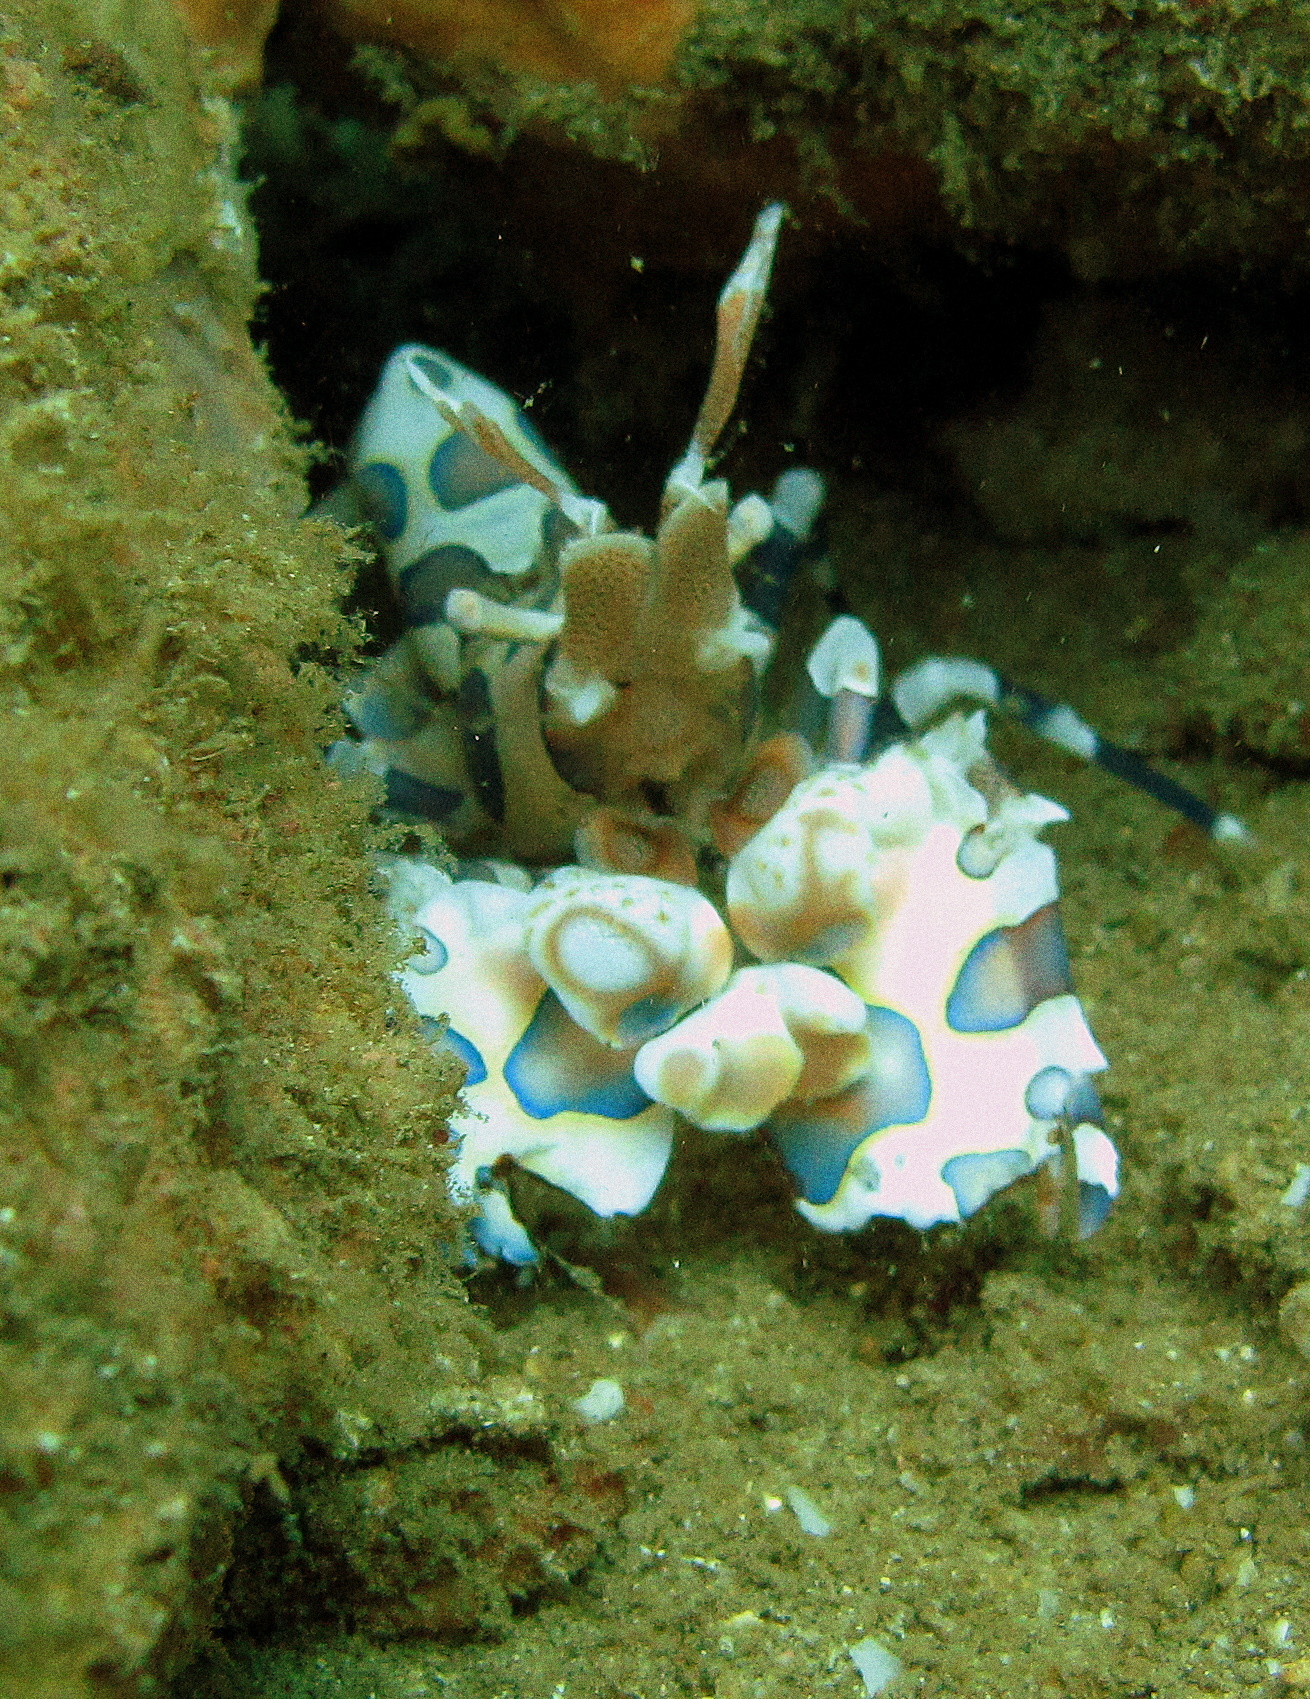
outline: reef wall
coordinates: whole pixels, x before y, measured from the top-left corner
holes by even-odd
[[[806,208],[808,221],[859,222],[884,231],[929,224],[968,243],[1002,241],[1057,247],[1085,279],[1143,276],[1196,262],[1302,264],[1302,207],[1310,164],[1306,125],[1310,22],[1303,5],[1201,0],[1102,5],[1095,0],[964,0],[926,5],[909,0],[866,0],[855,8],[825,0],[788,0],[762,8],[735,0],[645,0],[634,6],[575,0],[542,11],[525,5],[384,4],[366,0],[297,0],[283,9],[283,34],[298,34],[303,64],[330,65],[332,33],[382,49],[408,149],[422,148],[424,133],[495,148],[526,132],[657,173],[684,196],[725,210],[744,192],[758,200],[778,195]],[[257,78],[259,30],[231,27],[207,33]]]
[[[292,1456],[352,1457],[498,1420],[493,1393],[474,1419],[451,1387],[471,1381],[476,1328],[448,1269],[451,1220],[442,1179],[441,1110],[451,1086],[388,993],[389,947],[366,880],[367,799],[323,778],[318,755],[334,706],[326,664],[349,654],[357,635],[337,609],[353,565],[337,531],[301,524],[303,454],[245,330],[257,293],[254,243],[232,169],[233,111],[202,91],[178,21],[166,5],[37,6],[6,13],[0,61],[0,544],[6,756],[0,778],[3,1369],[0,1691],[32,1699],[153,1690],[203,1625],[227,1565],[234,1522],[286,1497],[279,1469]],[[443,1619],[506,1608],[471,1591]]]

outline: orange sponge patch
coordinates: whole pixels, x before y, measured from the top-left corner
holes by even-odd
[[[634,84],[659,84],[669,75],[678,45],[698,10],[696,0],[527,0],[382,0],[337,0],[332,8],[338,28],[351,37],[405,46],[435,58],[463,55],[554,81],[592,81],[608,89]]]

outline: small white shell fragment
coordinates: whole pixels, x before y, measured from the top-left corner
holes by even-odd
[[[625,1397],[621,1386],[615,1379],[596,1379],[586,1394],[573,1401],[573,1408],[583,1421],[593,1425],[612,1420],[622,1412],[625,1406]]]
[[[803,1532],[814,1537],[825,1537],[831,1534],[833,1525],[810,1496],[800,1488],[788,1485],[783,1490],[788,1504],[797,1518]]]
[[[864,1684],[866,1695],[872,1697],[885,1691],[904,1669],[902,1661],[875,1639],[868,1637],[848,1647],[848,1651]]]
[[[1298,1209],[1304,1206],[1310,1198],[1310,1164],[1301,1163],[1297,1165],[1292,1180],[1280,1198],[1282,1206],[1291,1209]]]
[[[1183,1484],[1174,1486],[1171,1490],[1175,1501],[1179,1508],[1186,1511],[1194,1507],[1196,1494],[1192,1485]]]

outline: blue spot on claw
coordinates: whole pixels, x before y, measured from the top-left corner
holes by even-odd
[[[637,1047],[664,1032],[674,1023],[681,1011],[681,1005],[675,1000],[650,996],[633,1003],[621,1013],[616,1026],[617,1034],[624,1046]]]
[[[931,1096],[931,1082],[920,1036],[912,1021],[889,1007],[869,1006],[867,1020],[874,1051],[869,1072],[840,1095],[815,1102],[783,1107],[767,1125],[768,1134],[807,1202],[824,1205],[835,1196],[852,1154],[867,1137],[890,1126],[915,1124],[927,1117]]]
[[[408,494],[404,476],[396,466],[385,462],[374,462],[364,466],[355,474],[355,480],[364,509],[370,520],[385,540],[396,541],[407,527]]]
[[[1079,1181],[1078,1186],[1078,1235],[1080,1239],[1088,1238],[1098,1231],[1109,1217],[1112,1201],[1109,1191],[1098,1183]]]
[[[444,619],[446,598],[451,590],[457,588],[473,589],[497,599],[504,591],[489,567],[484,557],[471,548],[460,544],[445,544],[430,549],[404,569],[397,582],[397,594],[404,624],[408,629],[419,628]]]
[[[523,1109],[537,1120],[565,1112],[587,1113],[617,1120],[629,1119],[646,1109],[652,1101],[641,1089],[632,1073],[633,1050],[613,1050],[573,1021],[552,991],[546,991],[528,1027],[505,1062],[504,1076]]]
[[[1065,1108],[1065,1114],[1071,1126],[1088,1123],[1098,1126],[1104,1125],[1104,1113],[1099,1094],[1088,1075],[1080,1075],[1074,1079]],[[1107,1196],[1107,1211],[1110,1203]]]
[[[428,479],[433,495],[445,511],[457,511],[521,482],[461,431],[456,431],[441,444],[433,455],[429,467]]]
[[[436,1045],[444,1045],[454,1052],[465,1064],[467,1071],[464,1086],[469,1087],[482,1083],[489,1075],[483,1056],[477,1048],[469,1039],[452,1027],[443,1024],[432,1017],[422,1017],[421,1024],[425,1035]]]
[[[977,1212],[993,1194],[1029,1172],[1031,1168],[1030,1158],[1024,1150],[1012,1149],[986,1153],[963,1154],[949,1159],[942,1167],[942,1178],[955,1194],[957,1206],[962,1217],[967,1218]]]
[[[1066,944],[1055,904],[1048,904],[1017,925],[996,929],[980,939],[964,962],[946,1002],[947,1024],[957,1032],[973,1033],[1006,1031],[1019,1025],[1040,1002],[1073,991]]]
[[[399,814],[438,821],[446,820],[464,804],[465,799],[462,793],[449,787],[432,784],[394,767],[388,767],[384,778],[386,808]]]
[[[427,956],[415,958],[409,965],[413,971],[425,975],[437,973],[447,965],[450,955],[448,948],[441,939],[431,932],[424,929],[423,935],[427,945]],[[426,1021],[432,1017],[423,1017]]]
[[[1040,1120],[1058,1120],[1065,1114],[1073,1082],[1072,1077],[1066,1069],[1053,1065],[1042,1069],[1029,1081],[1024,1098],[1025,1107],[1030,1116]]]

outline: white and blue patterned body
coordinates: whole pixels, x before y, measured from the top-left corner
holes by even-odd
[[[542,532],[559,511],[550,496],[522,481],[433,406],[434,390],[453,404],[470,403],[493,421],[518,453],[552,483],[577,494],[571,481],[519,409],[504,392],[441,351],[419,344],[406,344],[392,352],[357,428],[351,450],[350,477],[385,547],[388,568],[403,609],[406,604],[406,573],[438,549],[466,549],[471,572],[512,580],[517,590],[534,570],[547,546]]]
[[[503,1199],[494,1170],[507,1159],[569,1192],[602,1217],[644,1210],[663,1175],[672,1145],[675,1112],[646,1095],[632,1071],[640,1040],[651,1027],[663,1028],[722,986],[730,971],[732,948],[726,929],[709,903],[686,887],[566,869],[531,893],[489,881],[450,878],[426,868],[417,876],[418,899],[392,901],[398,912],[424,939],[426,952],[409,960],[400,981],[420,1015],[433,1022],[433,1042],[465,1064],[464,1105],[450,1122],[459,1143],[450,1177],[455,1196],[478,1207],[475,1234],[483,1250],[520,1264],[535,1260],[534,1250]],[[415,888],[415,871],[397,882]]]
[[[1055,857],[1034,833],[1066,813],[1039,796],[1020,796],[1003,783],[986,752],[983,715],[954,715],[922,736],[891,746],[868,766],[831,768],[798,787],[780,813],[732,860],[727,881],[728,916],[739,937],[763,959],[796,958],[830,968],[865,1001],[877,1059],[866,1075],[839,1096],[785,1105],[769,1122],[770,1135],[801,1189],[799,1208],[816,1226],[835,1231],[858,1229],[873,1215],[894,1215],[919,1228],[970,1216],[996,1191],[1056,1157],[1062,1127],[1072,1133],[1081,1183],[1083,1230],[1099,1225],[1117,1188],[1117,1166],[1088,1077],[1106,1066],[1074,994],[1058,915]]]
[[[691,444],[669,479],[656,538],[613,531],[604,505],[581,495],[508,396],[438,350],[411,343],[392,354],[352,444],[346,499],[329,510],[370,520],[386,558],[405,632],[345,703],[361,740],[335,744],[330,759],[346,769],[365,767],[385,778],[388,806],[399,814],[436,820],[453,843],[546,865],[568,858],[578,829],[600,809],[615,811],[639,839],[653,826],[652,865],[667,861],[673,848],[665,821],[695,832],[732,779],[754,735],[759,673],[768,662],[783,598],[823,496],[820,480],[799,468],[783,475],[769,503],[754,495],[730,507],[726,485],[704,479],[705,461],[731,409],[760,307],[782,212],[776,205],[763,212],[745,256],[721,295],[716,364]],[[694,851],[684,831],[683,869]]]
[[[526,949],[524,920],[530,897],[499,885],[469,880],[451,884],[415,918],[429,950],[406,965],[401,982],[420,1014],[449,1022],[433,1039],[466,1065],[462,1107],[450,1122],[458,1144],[450,1181],[457,1197],[479,1208],[477,1235],[483,1250],[521,1264],[535,1260],[529,1240],[495,1204],[495,1166],[507,1159],[568,1191],[602,1216],[644,1210],[663,1175],[671,1149],[674,1115],[637,1089],[628,1057],[610,1050],[570,1020],[531,963]]]
[[[931,720],[962,693],[1000,700],[996,676],[970,662],[930,662],[897,681],[896,709],[880,708],[877,643],[856,620],[837,619],[810,656],[810,681],[829,704],[823,765],[794,733],[757,743],[753,706],[786,589],[822,498],[813,473],[787,473],[768,504],[753,496],[730,508],[726,485],[704,482],[705,461],[734,401],[781,214],[769,208],[721,301],[715,369],[688,451],[669,477],[657,539],[611,532],[602,506],[582,498],[506,396],[441,353],[412,344],[393,354],[355,440],[351,480],[383,543],[407,632],[347,705],[365,741],[333,752],[385,774],[392,806],[438,819],[455,842],[476,842],[553,871],[538,885],[520,868],[514,886],[423,872],[423,900],[400,899],[397,914],[427,945],[400,976],[414,1005],[468,1068],[451,1186],[476,1209],[475,1235],[486,1252],[525,1265],[537,1252],[510,1206],[502,1168],[515,1162],[605,1215],[639,1213],[660,1184],[679,1115],[714,1134],[763,1133],[795,1180],[800,1211],[819,1229],[846,1232],[886,1215],[922,1228],[971,1216],[996,1191],[1073,1153],[1083,1232],[1100,1225],[1118,1188],[1117,1162],[1090,1078],[1105,1066],[1073,991],[1057,913],[1055,859],[1036,834],[1065,811],[1010,786],[987,755],[983,714]],[[695,887],[706,868],[726,877],[726,922]],[[897,731],[870,747],[887,714]]]
[[[499,672],[505,647],[472,641],[446,617],[451,592],[472,593],[494,606],[547,610],[559,596],[559,547],[572,530],[554,496],[526,480],[522,472],[580,502],[575,487],[508,396],[440,350],[408,343],[391,354],[351,444],[349,491],[356,514],[370,523],[382,546],[405,632],[345,703],[363,743],[334,745],[333,759],[345,767],[364,765],[386,779],[389,805],[399,813],[437,820],[459,842],[493,834],[505,820],[505,786],[488,675]],[[470,409],[490,422],[523,464],[510,470],[455,422],[461,409]],[[537,755],[544,790],[558,785]]]
[[[531,893],[470,880],[451,882],[414,917],[429,942],[429,958],[411,961],[403,982],[420,1013],[450,1015],[448,1043],[470,1066],[454,1181],[459,1195],[482,1205],[479,1243],[513,1262],[531,1261],[531,1246],[491,1176],[496,1162],[508,1157],[607,1215],[644,1209],[665,1168],[676,1111],[708,1131],[739,1134],[761,1128],[797,1184],[799,1211],[823,1231],[854,1231],[876,1216],[896,1216],[919,1228],[970,1217],[997,1191],[1046,1164],[1059,1168],[1063,1135],[1073,1144],[1082,1232],[1100,1225],[1118,1188],[1116,1152],[1103,1130],[1091,1076],[1106,1066],[1073,993],[1056,905],[1055,858],[1034,833],[1064,811],[1009,789],[986,756],[982,715],[952,717],[923,736],[895,744],[869,763],[832,765],[804,782],[727,866],[727,913],[734,937],[763,963],[729,975],[733,944],[710,904],[684,886],[565,867]],[[669,922],[694,904],[700,929]]]

